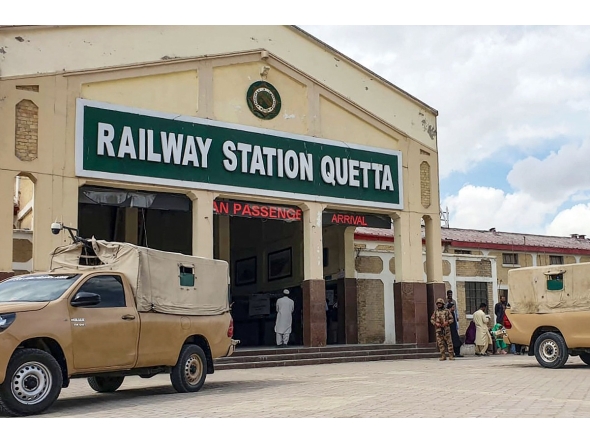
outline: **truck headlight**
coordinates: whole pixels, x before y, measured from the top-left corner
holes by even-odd
[[[0,314],[0,332],[8,328],[14,321],[16,317],[16,313],[9,313],[7,314]]]

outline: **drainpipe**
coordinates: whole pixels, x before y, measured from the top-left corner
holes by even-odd
[[[17,175],[16,178],[16,184],[15,197],[19,211],[21,210],[20,201],[20,185],[21,177]],[[16,228],[20,228],[20,224],[18,220],[16,220],[15,223]]]

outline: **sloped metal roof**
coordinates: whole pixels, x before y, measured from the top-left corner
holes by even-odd
[[[474,248],[506,249],[506,247],[525,250],[536,249],[540,251],[551,249],[576,250],[590,253],[590,239],[578,234],[566,237],[504,232],[493,230],[478,230],[441,227],[441,242],[458,245],[467,249],[470,245]],[[393,229],[380,229],[359,227],[354,231],[358,238],[373,238],[378,239],[393,238]]]

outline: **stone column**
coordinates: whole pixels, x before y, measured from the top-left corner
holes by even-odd
[[[425,224],[426,258],[427,290],[427,309],[429,314],[433,312],[435,308],[435,301],[439,298],[446,300],[445,286],[443,281],[442,264],[441,230],[439,220],[428,216],[424,216]],[[435,342],[436,340],[434,327],[428,321],[428,342]]]
[[[230,241],[230,216],[218,215],[218,234],[217,238],[218,246],[218,258],[225,261],[229,263],[230,259],[231,246]]]
[[[52,176],[43,174],[39,174],[31,178],[34,182],[33,205],[33,271],[36,272],[49,270],[50,264],[50,253],[57,247],[61,245],[62,236],[68,234],[63,232],[58,235],[53,235],[50,230],[51,224],[56,221],[61,222],[60,217],[54,217],[54,210],[55,202],[60,200],[61,190],[54,190],[54,180]]]
[[[433,220],[433,218],[429,216],[424,216],[425,224],[426,257],[426,266],[427,282],[431,283],[435,282],[439,283],[443,282],[442,263],[441,229],[439,220]]]
[[[207,191],[192,191],[187,194],[192,199],[193,229],[193,255],[206,258],[214,258],[213,212],[213,202],[217,196],[215,193]]]
[[[0,204],[0,246],[3,246],[0,249],[0,281],[13,275],[12,265],[13,253],[13,220],[14,202],[13,204],[15,181],[15,174],[11,171],[0,169]]]
[[[358,312],[357,285],[355,263],[354,234],[356,227],[352,226],[345,229],[343,235],[343,247],[342,251],[344,255],[345,269],[345,275],[343,289],[344,299],[342,305],[339,300],[339,306],[343,307],[344,311],[342,318],[339,313],[339,317],[344,323],[344,335],[346,344],[358,344]]]
[[[423,278],[422,240],[421,229],[421,215],[413,213],[399,213],[392,216],[394,220],[394,242],[396,281],[394,285],[394,298],[396,339],[397,343],[412,343],[425,344],[429,342],[429,325],[427,288]]]
[[[327,331],[325,309],[325,282],[323,278],[323,255],[322,214],[325,205],[310,202],[302,205],[303,213],[303,232],[304,280],[302,284],[303,302],[303,341],[305,346],[325,346]]]

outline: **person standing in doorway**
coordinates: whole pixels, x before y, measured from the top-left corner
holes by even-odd
[[[292,325],[292,314],[294,310],[294,301],[288,297],[290,293],[288,289],[283,290],[283,296],[277,300],[276,305],[277,316],[275,326],[276,340],[277,346],[287,346],[288,343]]]
[[[459,334],[458,316],[456,303],[453,299],[453,294],[452,290],[447,290],[447,299],[446,308],[450,311],[452,316],[453,316],[454,322],[450,327],[451,335],[454,351],[455,357],[463,357],[460,352],[462,344]]]
[[[451,330],[455,327],[452,325],[454,320],[450,311],[445,308],[444,299],[440,298],[436,300],[437,308],[431,316],[430,322],[435,326],[436,332],[436,340],[441,356],[440,360],[446,360],[446,357],[445,353],[448,353],[450,361],[454,359],[453,345],[451,339]]]
[[[476,347],[475,354],[478,356],[488,356],[487,350],[492,341],[489,329],[488,322],[489,316],[484,312],[487,308],[487,304],[483,302],[479,305],[479,309],[473,314],[473,319],[476,329],[475,345]]]

